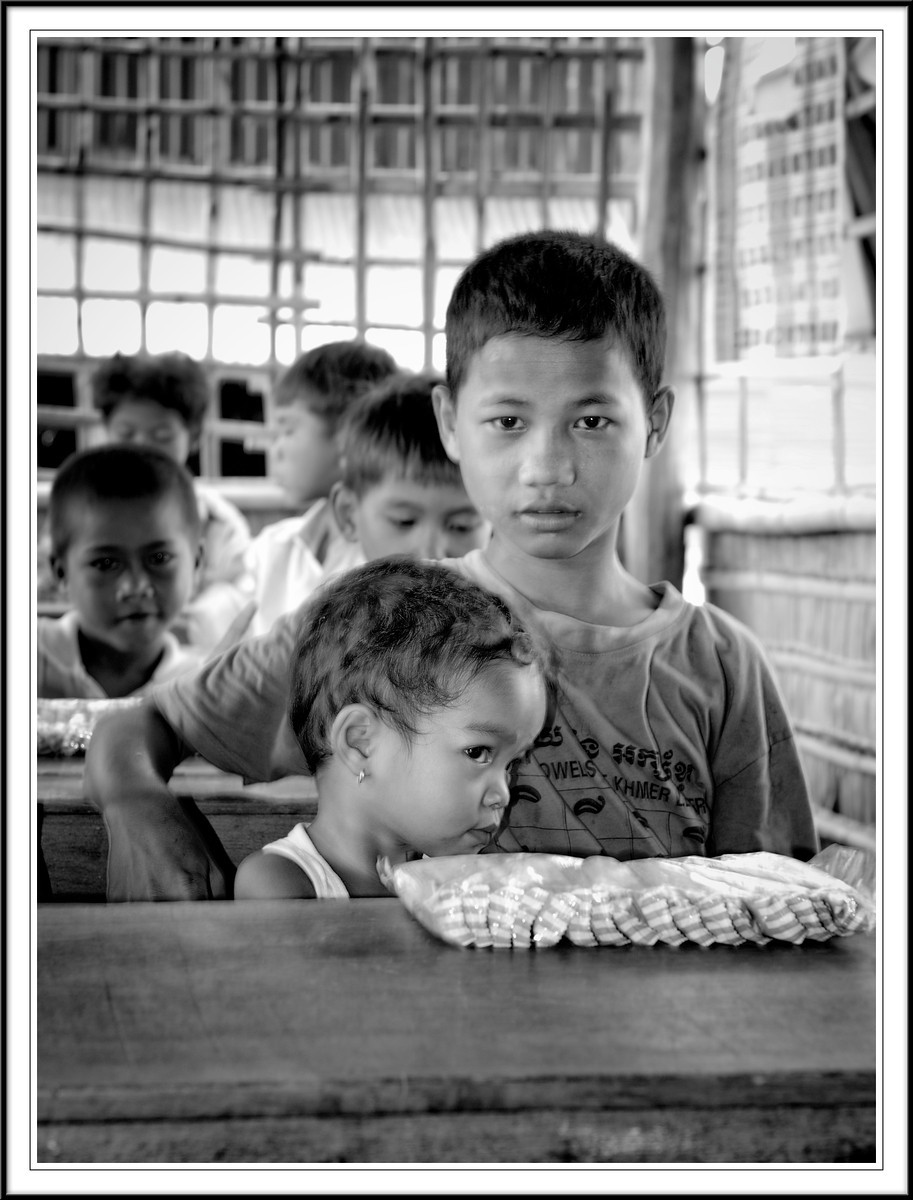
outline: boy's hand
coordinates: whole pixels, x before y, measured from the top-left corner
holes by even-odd
[[[108,838],[107,897],[109,901],[149,900],[221,899],[230,896],[235,869],[211,826],[191,801],[177,799],[167,782],[186,753],[177,736],[150,701],[100,718],[87,748],[83,794],[102,813]]]
[[[169,802],[157,794],[147,797],[132,796],[129,805],[110,807],[103,812],[108,839],[107,898],[108,902],[230,899],[234,868],[211,826],[191,802],[182,803],[171,797]]]

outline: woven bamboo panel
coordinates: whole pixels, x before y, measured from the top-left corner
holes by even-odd
[[[718,513],[705,529],[702,575],[708,600],[729,612],[754,631],[766,648],[793,722],[811,794],[815,805],[873,828],[876,820],[876,730],[877,726],[876,651],[876,529],[851,527],[808,532],[786,525],[771,533],[762,531],[755,520],[746,528],[724,528]]]

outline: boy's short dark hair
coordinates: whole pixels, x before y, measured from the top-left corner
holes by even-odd
[[[406,739],[415,735],[415,721],[423,714],[455,703],[479,673],[498,662],[536,666],[546,678],[546,651],[521,627],[502,600],[440,564],[393,555],[350,570],[317,591],[305,610],[292,659],[288,719],[312,773],[330,756],[329,733],[336,715],[348,704],[365,702]]]
[[[341,430],[342,482],[359,496],[392,475],[421,484],[461,485],[462,481],[458,466],[449,459],[442,444],[433,408],[432,393],[434,386],[445,382],[440,375],[430,372],[398,372],[361,397],[346,414]]]
[[[473,357],[492,337],[512,333],[585,341],[600,339],[608,333],[626,353],[647,402],[660,388],[665,356],[666,324],[663,298],[649,271],[613,243],[572,231],[544,230],[506,238],[478,256],[462,273],[451,296],[445,318],[447,383],[455,399]]]
[[[129,399],[148,400],[177,413],[187,428],[194,444],[198,440],[207,411],[210,395],[209,383],[201,365],[184,353],[175,352],[158,355],[142,355],[126,356],[117,354],[100,365],[92,377],[93,406],[100,411],[107,422],[120,402]]]
[[[279,407],[301,400],[313,412],[327,421],[333,432],[352,401],[399,369],[389,352],[358,339],[326,343],[300,355],[279,379],[274,392],[274,402]]]
[[[80,503],[109,504],[127,500],[148,500],[154,502],[169,496],[178,500],[187,526],[188,536],[195,544],[201,536],[201,520],[192,478],[186,468],[158,449],[141,445],[110,444],[75,453],[65,460],[57,472],[50,491],[48,515],[52,554],[59,558],[66,553],[73,530],[73,517]]]

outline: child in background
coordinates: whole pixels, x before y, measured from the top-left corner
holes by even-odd
[[[99,367],[92,379],[93,403],[103,416],[106,442],[156,447],[183,466],[198,447],[209,399],[209,385],[200,364],[178,352],[152,356],[114,356]],[[247,521],[237,508],[214,489],[196,480],[194,484],[203,532],[203,554],[193,594],[171,630],[181,641],[206,649],[213,648],[250,598],[251,583],[243,560],[251,537]]]
[[[288,720],[319,790],[318,814],[309,825],[297,824],[287,836],[244,858],[235,877],[234,898],[340,898],[390,895],[377,877],[376,862],[383,855],[395,864],[421,853],[430,856],[476,853],[491,841],[508,801],[510,775],[517,758],[527,752],[545,722],[547,701],[543,656],[499,599],[438,565],[392,556],[355,569],[322,586],[304,608],[291,664]]]
[[[647,585],[624,571],[616,549],[621,516],[637,486],[643,461],[661,450],[673,409],[673,393],[662,385],[666,331],[663,300],[649,272],[615,246],[575,233],[543,231],[505,240],[479,256],[459,278],[446,315],[447,381],[434,395],[439,428],[449,456],[459,462],[469,498],[494,530],[486,546],[451,562],[452,569],[502,597],[523,623],[549,642],[556,656],[557,696],[554,719],[516,774],[499,848],[631,858],[771,851],[807,860],[818,850],[815,826],[791,727],[764,652],[750,631],[713,605],[691,606],[668,581]],[[157,690],[153,701],[99,723],[87,755],[87,794],[104,813],[109,836],[109,899],[142,899],[155,892],[180,898],[223,896],[228,886],[220,866],[166,785],[174,766],[192,749],[224,769],[262,780],[308,771],[298,746],[285,735],[285,673],[300,616],[291,613],[262,638],[243,643],[197,673]],[[255,732],[239,741],[240,726]]]
[[[37,619],[37,695],[42,698],[91,698],[122,697],[143,691],[200,664],[203,655],[180,645],[170,629],[191,593],[201,550],[201,522],[191,477],[175,459],[149,447],[107,446],[72,454],[57,472],[50,495],[49,514],[52,566],[73,607],[60,618]]]
[[[348,541],[358,546],[365,561],[398,553],[425,559],[456,558],[485,544],[491,531],[468,499],[459,470],[443,450],[434,413],[432,391],[442,380],[436,374],[400,372],[376,387],[349,410],[340,437],[342,476],[331,489],[330,501],[338,526]]]
[[[250,637],[266,631],[278,616],[297,607],[325,577],[362,561],[360,550],[341,535],[328,500],[332,486],[340,477],[338,430],[345,413],[358,398],[398,369],[388,352],[359,340],[329,343],[302,354],[279,380],[273,400],[275,408],[268,458],[268,475],[304,514],[265,526],[251,542],[245,562],[254,580],[254,597],[257,607],[247,631]]]

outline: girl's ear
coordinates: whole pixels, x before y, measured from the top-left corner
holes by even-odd
[[[359,540],[356,522],[356,516],[358,505],[358,499],[353,490],[338,480],[332,487],[329,494],[329,503],[337,525],[345,538],[356,544]]]
[[[645,452],[645,457],[651,457],[657,453],[663,444],[668,430],[675,399],[673,390],[667,386],[663,386],[655,393],[650,402],[647,415],[648,431]]]
[[[453,463],[458,463],[460,459],[458,443],[455,430],[456,424],[456,409],[455,400],[449,388],[444,384],[436,384],[432,390],[432,401],[440,437],[446,453]]]
[[[381,719],[369,704],[355,703],[346,706],[338,713],[331,727],[329,738],[332,755],[349,770],[356,779],[370,775],[370,762],[372,750],[376,744]]]

